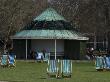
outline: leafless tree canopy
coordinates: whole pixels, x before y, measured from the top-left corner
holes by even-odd
[[[69,21],[77,28],[82,32],[87,33],[94,33],[94,32],[98,35],[103,36],[109,29],[110,31],[110,21],[109,23],[110,17],[110,0],[0,0],[0,36],[3,37],[9,37],[9,36],[14,34],[30,22],[44,10],[49,7],[53,7],[54,8]]]

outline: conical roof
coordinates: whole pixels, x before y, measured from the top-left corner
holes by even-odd
[[[57,13],[58,12],[53,9],[53,8],[49,8],[47,9],[41,14],[34,19],[34,21],[58,21],[59,20],[66,21],[64,17]]]
[[[70,25],[72,24],[68,24],[66,20],[65,20],[63,16],[59,15],[53,8],[49,8],[44,11],[44,12],[34,19],[34,21],[32,21],[32,23],[27,26],[21,31],[17,33],[13,36],[10,38],[15,39],[65,39],[80,40],[88,40],[88,38],[83,36],[78,32],[72,29],[74,28]]]

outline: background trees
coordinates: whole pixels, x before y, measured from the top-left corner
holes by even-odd
[[[110,0],[0,0],[0,41],[1,44],[3,40],[4,43],[7,43],[9,39],[9,35],[10,36],[14,34],[18,31],[20,30],[26,25],[30,22],[44,10],[48,7],[50,7],[50,6],[54,8],[69,21],[81,32],[84,33],[91,33],[96,35],[97,36],[97,40],[102,41],[107,39],[106,36],[108,35],[110,28],[110,21],[109,23],[110,17]]]

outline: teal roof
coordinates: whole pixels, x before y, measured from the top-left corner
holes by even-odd
[[[58,12],[53,9],[53,8],[49,8],[47,9],[37,17],[33,20],[36,21],[36,20],[39,21],[46,21],[44,20],[49,21],[54,21],[61,20],[66,21],[64,17],[57,13]]]
[[[66,21],[63,16],[59,15],[53,8],[49,8],[46,10],[40,15],[34,19],[34,22],[36,23],[32,23],[31,27],[29,24],[29,28],[31,29],[25,29],[17,33],[13,36],[11,36],[11,39],[68,39],[72,40],[70,39],[75,40],[88,40],[88,38],[83,36],[82,35],[81,33],[68,29],[59,29],[59,30],[52,27],[51,26],[53,25],[50,25],[49,29],[50,28],[54,28],[50,30],[48,29],[42,29],[42,28],[45,23],[42,25],[42,22],[47,21],[52,23],[56,23],[54,22],[57,21],[59,22],[59,20],[66,22]],[[60,28],[64,28],[70,25],[66,24],[68,25],[66,26],[62,23],[60,23],[61,25],[56,26]],[[38,26],[40,29],[37,28],[37,23],[38,25]],[[39,22],[40,24],[40,25],[38,24]]]
[[[24,30],[20,32],[19,32],[15,35],[10,38],[15,39],[67,39],[80,40],[88,40],[88,38],[87,37],[83,37],[80,33],[74,31],[68,30]]]

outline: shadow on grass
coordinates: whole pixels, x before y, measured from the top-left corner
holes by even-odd
[[[85,71],[83,72],[88,72],[92,73],[93,72],[97,73],[102,72],[110,72],[110,71],[99,71],[95,70],[97,71]]]
[[[41,77],[37,79],[58,79],[56,77],[52,76],[50,77]]]
[[[54,75],[50,75],[52,76],[43,77],[43,76],[37,79],[44,79],[44,80],[49,79],[59,79],[57,80],[65,79],[69,79],[71,78],[64,76],[66,77],[59,77],[55,78],[57,77]]]
[[[48,79],[45,77],[41,77],[38,79]]]
[[[9,82],[27,82],[25,81],[6,81]]]
[[[27,82],[25,81],[4,81],[0,80],[0,82]]]

